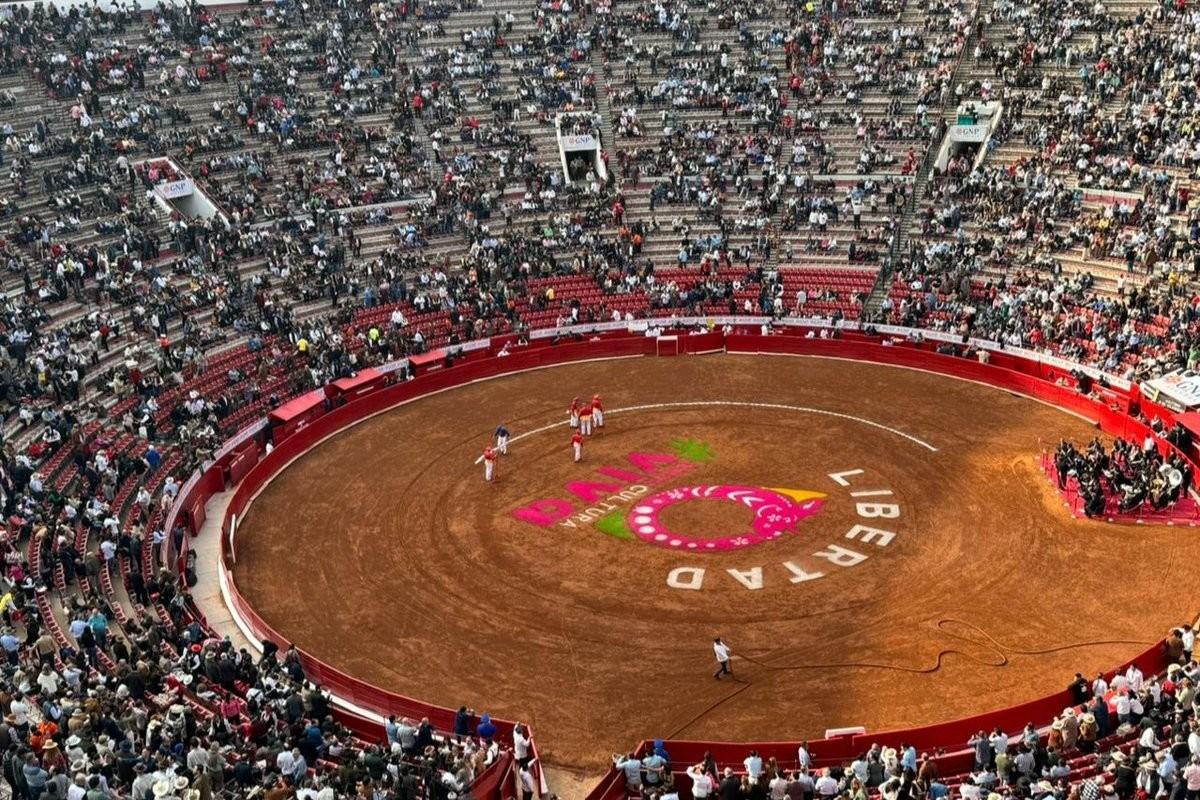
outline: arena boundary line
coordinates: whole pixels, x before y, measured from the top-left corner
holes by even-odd
[[[804,406],[746,401],[712,400],[714,401],[682,401],[637,405],[611,409],[605,412],[606,416],[645,410],[708,407],[735,407],[790,411],[828,416],[854,421],[878,428],[906,439],[935,453],[939,452],[937,448],[919,438],[874,421],[844,413]],[[542,426],[509,438],[511,443],[569,424],[569,419]],[[480,455],[473,463],[477,465],[483,462]]]
[[[1027,399],[1072,416],[1093,426],[1098,425],[1097,421],[1089,418],[1080,413],[1015,389],[1004,388],[979,380],[949,373],[914,366],[877,361],[869,362],[859,359],[820,354],[790,353],[763,351],[750,352],[746,351],[724,351],[728,355],[739,356],[780,356],[792,358],[803,358],[822,359],[861,364],[868,363],[891,368],[909,370],[971,383],[997,391],[1011,394]]]

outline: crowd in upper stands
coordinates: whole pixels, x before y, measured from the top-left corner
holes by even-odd
[[[1063,356],[1132,378],[1200,364],[1200,325],[1192,276],[1200,266],[1200,209],[1190,188],[1200,166],[1197,8],[1181,0],[1111,3],[1074,0],[830,0],[696,3],[679,0],[426,1],[282,0],[227,7],[15,4],[0,10],[0,361],[4,438],[0,485],[7,525],[0,738],[4,778],[21,798],[266,796],[274,798],[457,796],[499,755],[490,722],[463,711],[452,732],[402,720],[389,725],[387,744],[359,742],[332,720],[328,697],[307,681],[294,651],[254,658],[208,632],[162,547],[178,553],[186,535],[165,525],[182,480],[231,434],[295,394],[371,365],[496,334],[657,314],[741,314],[861,319],[948,330]],[[956,788],[964,798],[1146,796],[1200,793],[1189,647],[1180,673],[1132,685],[1072,743],[993,733],[977,741],[978,772]],[[826,775],[747,760],[730,797],[944,797],[949,790],[914,753],[878,750]],[[1138,444],[1063,454],[1077,473],[1122,486],[1113,469],[1155,480],[1159,467]],[[934,157],[960,103],[1004,105],[986,144]],[[598,135],[604,170],[583,165],[564,175],[557,135]],[[1131,764],[1102,748],[1125,724],[1142,730]],[[169,201],[162,187],[186,181],[220,213]],[[634,768],[655,795],[669,769],[643,760]],[[1087,753],[1109,782],[1081,779],[1074,753]],[[693,769],[723,796],[725,780],[711,763]]]
[[[1115,13],[1103,3],[1053,3],[1049,6],[1008,2],[993,4],[970,57],[972,78],[956,89],[965,98],[1003,102],[1004,111],[981,165],[969,153],[949,160],[918,205],[913,232],[884,311],[889,319],[964,332],[1092,363],[1114,374],[1141,377],[1195,365],[1200,356],[1189,280],[1200,264],[1200,217],[1189,184],[1196,176],[1194,132],[1187,116],[1195,101],[1195,76],[1168,57],[1195,51],[1194,10],[1183,3],[1138,4]]]

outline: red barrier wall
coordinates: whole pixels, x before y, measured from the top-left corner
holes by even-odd
[[[327,396],[339,404],[353,400],[378,390],[386,383],[387,376],[376,369],[371,368],[363,370],[353,377],[349,377],[336,380],[327,385],[324,390]]]
[[[220,470],[210,468],[195,485],[187,497],[177,499],[178,506],[184,510],[185,521],[187,528],[192,535],[198,534],[206,518],[206,511],[205,506],[208,498],[224,489],[224,476]]]
[[[230,461],[227,472],[228,485],[238,485],[258,461],[259,453],[257,446],[252,443],[247,447],[235,454]]]
[[[989,363],[935,352],[936,343],[883,345],[881,340],[853,333],[837,339],[805,338],[803,329],[793,329],[782,335],[762,336],[751,333],[680,335],[680,352],[692,353],[724,348],[731,353],[769,353],[833,357],[915,368],[972,380],[1027,395],[1081,415],[1114,436],[1145,437],[1149,428],[1127,415],[1133,402],[1146,402],[1134,392],[1101,389],[1102,402],[1079,394],[1064,370],[1007,353],[991,353]],[[304,423],[280,441],[273,451],[248,467],[235,456],[229,467],[246,471],[226,513],[225,531],[231,514],[241,516],[254,494],[287,464],[329,435],[372,414],[437,391],[504,374],[580,360],[654,354],[655,339],[620,333],[585,341],[552,344],[546,339],[497,357],[481,350],[447,368],[428,369],[411,381],[366,392],[331,412],[311,403],[303,409]],[[898,746],[904,741],[923,751],[946,750],[938,759],[943,774],[969,768],[972,756],[965,743],[975,731],[998,727],[1016,734],[1029,721],[1043,727],[1070,702],[1066,691],[970,717],[914,729],[880,732],[809,742],[817,764],[843,763],[875,743]],[[427,717],[440,729],[452,728],[453,711],[380,690],[302,654],[308,676],[339,696],[377,713]],[[675,765],[697,763],[707,751],[721,764],[739,765],[750,747],[758,750],[764,758],[775,757],[783,766],[795,765],[797,742],[732,743],[673,741],[668,744]],[[230,599],[237,612],[253,631],[283,646],[288,645],[238,594],[230,576]],[[489,770],[486,791],[477,791],[476,797],[503,800],[515,794],[511,766]],[[624,786],[619,774],[610,774],[591,793],[592,800],[624,797]],[[1148,674],[1165,669],[1163,649],[1157,644],[1133,660]],[[211,481],[201,480],[183,502],[186,509],[216,492]],[[503,738],[510,738],[512,723],[496,720]],[[1173,419],[1165,408],[1147,409],[1169,422]],[[685,797],[688,780],[679,783]],[[222,558],[228,558],[223,537]]]
[[[325,393],[324,389],[317,389],[295,398],[269,413],[268,417],[272,430],[273,440],[277,443],[290,436],[324,413]]]
[[[725,346],[725,335],[719,331],[709,333],[687,335],[679,337],[679,352],[691,354],[719,351]]]

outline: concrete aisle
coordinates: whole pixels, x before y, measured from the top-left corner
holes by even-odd
[[[218,634],[229,637],[237,648],[245,647],[252,652],[258,652],[260,648],[248,640],[233,620],[221,595],[219,579],[221,526],[227,507],[234,493],[230,490],[214,495],[206,505],[206,520],[199,535],[192,539],[191,546],[196,553],[196,563],[197,584],[192,591],[194,601],[211,626]]]

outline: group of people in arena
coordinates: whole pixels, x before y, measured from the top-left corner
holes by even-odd
[[[1182,0],[1149,1],[1127,14],[1072,0],[834,0],[799,2],[578,0],[480,1],[251,0],[247,5],[12,4],[0,10],[0,366],[4,430],[0,490],[7,530],[0,609],[0,778],[19,800],[208,800],[213,797],[445,799],[469,795],[472,781],[512,746],[525,799],[536,793],[526,730],[501,743],[490,717],[462,708],[451,730],[436,731],[426,720],[389,719],[378,742],[360,741],[337,722],[328,695],[307,679],[297,651],[251,653],[210,632],[161,547],[177,552],[186,533],[165,524],[182,482],[233,432],[294,395],[369,366],[499,333],[655,314],[855,315],[978,336],[1141,377],[1200,365],[1200,307],[1189,282],[1200,262],[1200,213],[1189,189],[1200,163],[1193,127],[1197,9]],[[666,747],[616,760],[634,791],[667,800],[686,779],[694,797],[727,800],[939,799],[1198,800],[1200,790],[1191,627],[1167,638],[1177,662],[1166,675],[1084,681],[1075,708],[1048,728],[980,733],[970,776],[944,776],[915,748],[873,748],[847,764],[818,769],[806,747],[784,765],[752,753],[739,765],[673,765]],[[1121,506],[1170,503],[1193,483],[1189,465],[1141,444],[1061,446],[1060,481],[1075,473],[1095,515],[1109,496]],[[957,155],[915,195],[952,103],[1005,103],[981,167]],[[587,168],[565,177],[553,133],[559,112],[574,113],[564,131],[600,135],[608,179]],[[826,284],[800,264],[877,269],[894,256],[900,268],[881,293]],[[155,189],[184,176],[223,212],[209,217],[164,208]]]
[[[1059,490],[1066,489],[1071,478],[1076,481],[1083,501],[1083,511],[1089,517],[1103,517],[1110,506],[1110,501],[1119,512],[1132,512],[1144,504],[1155,510],[1164,510],[1187,495],[1193,481],[1193,470],[1187,460],[1174,451],[1164,456],[1151,436],[1141,445],[1117,437],[1108,450],[1097,436],[1081,451],[1074,443],[1062,440],[1053,455]]]

